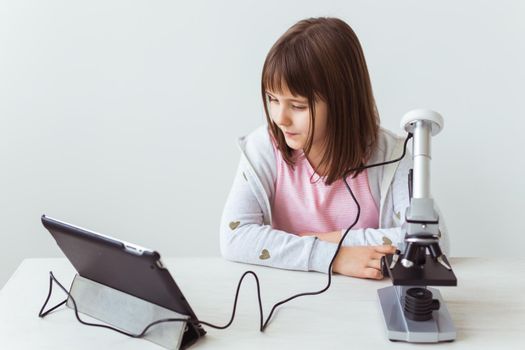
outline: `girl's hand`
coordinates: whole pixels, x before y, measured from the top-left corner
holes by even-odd
[[[332,268],[333,272],[349,276],[361,278],[382,279],[383,277],[381,270],[380,261],[381,257],[387,254],[395,254],[396,247],[388,245],[383,245],[381,246],[352,246],[350,247],[342,246],[339,251],[334,261]]]
[[[397,247],[390,245],[383,245],[379,246],[341,246],[337,256],[332,267],[333,272],[349,276],[363,278],[382,279],[383,277],[381,270],[380,261],[381,257],[387,254],[394,254]],[[342,237],[342,231],[333,231],[324,233],[303,233],[302,236],[315,236],[319,239],[338,244]]]

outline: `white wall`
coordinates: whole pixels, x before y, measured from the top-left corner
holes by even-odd
[[[42,1],[0,0],[0,238],[4,248],[0,258],[0,287],[4,284],[23,258],[63,256],[53,240],[38,221],[42,213],[159,250],[164,256],[219,255],[218,226],[222,207],[232,182],[239,155],[235,140],[264,122],[258,84],[264,57],[275,40],[297,20],[312,16],[337,16],[347,21],[357,33],[364,48],[383,125],[401,134],[398,121],[406,111],[420,106],[440,111],[446,119],[445,130],[433,140],[433,193],[448,220],[453,256],[521,256],[525,238],[519,219],[524,206],[523,157],[517,153],[523,149],[525,58],[525,4],[519,1],[230,1]]]

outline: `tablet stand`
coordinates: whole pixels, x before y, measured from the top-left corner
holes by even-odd
[[[180,314],[172,310],[160,306],[83,277],[77,274],[73,281],[69,292],[75,301],[78,311],[126,332],[139,335],[147,325],[157,320],[169,318],[189,318],[189,316]],[[187,328],[187,322],[167,322],[154,325],[145,333],[144,338],[169,350],[179,349],[184,333]],[[74,302],[68,297],[67,307],[74,309]]]

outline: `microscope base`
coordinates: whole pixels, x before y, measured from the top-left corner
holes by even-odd
[[[432,312],[432,319],[425,321],[414,321],[405,317],[401,301],[407,289],[417,286],[390,286],[378,290],[378,294],[383,315],[387,331],[388,338],[393,341],[402,341],[420,343],[435,343],[445,341],[453,341],[456,337],[456,331],[449,313],[439,290],[433,288],[423,287],[432,292],[434,299],[438,299],[440,303],[440,309]]]

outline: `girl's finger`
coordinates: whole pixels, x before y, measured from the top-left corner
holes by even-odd
[[[377,259],[379,260],[384,256],[386,255],[384,253],[380,253],[376,251],[373,251],[371,255],[371,259]]]
[[[375,279],[379,280],[383,278],[381,271],[374,268],[365,268],[365,269],[363,272],[363,277],[366,278]]]
[[[381,269],[380,260],[376,259],[372,259],[368,261],[367,266],[368,268],[372,268],[380,270]]]
[[[396,247],[394,246],[386,245],[382,245],[380,246],[373,246],[374,250],[379,253],[387,254],[391,254],[395,253],[396,249]]]

